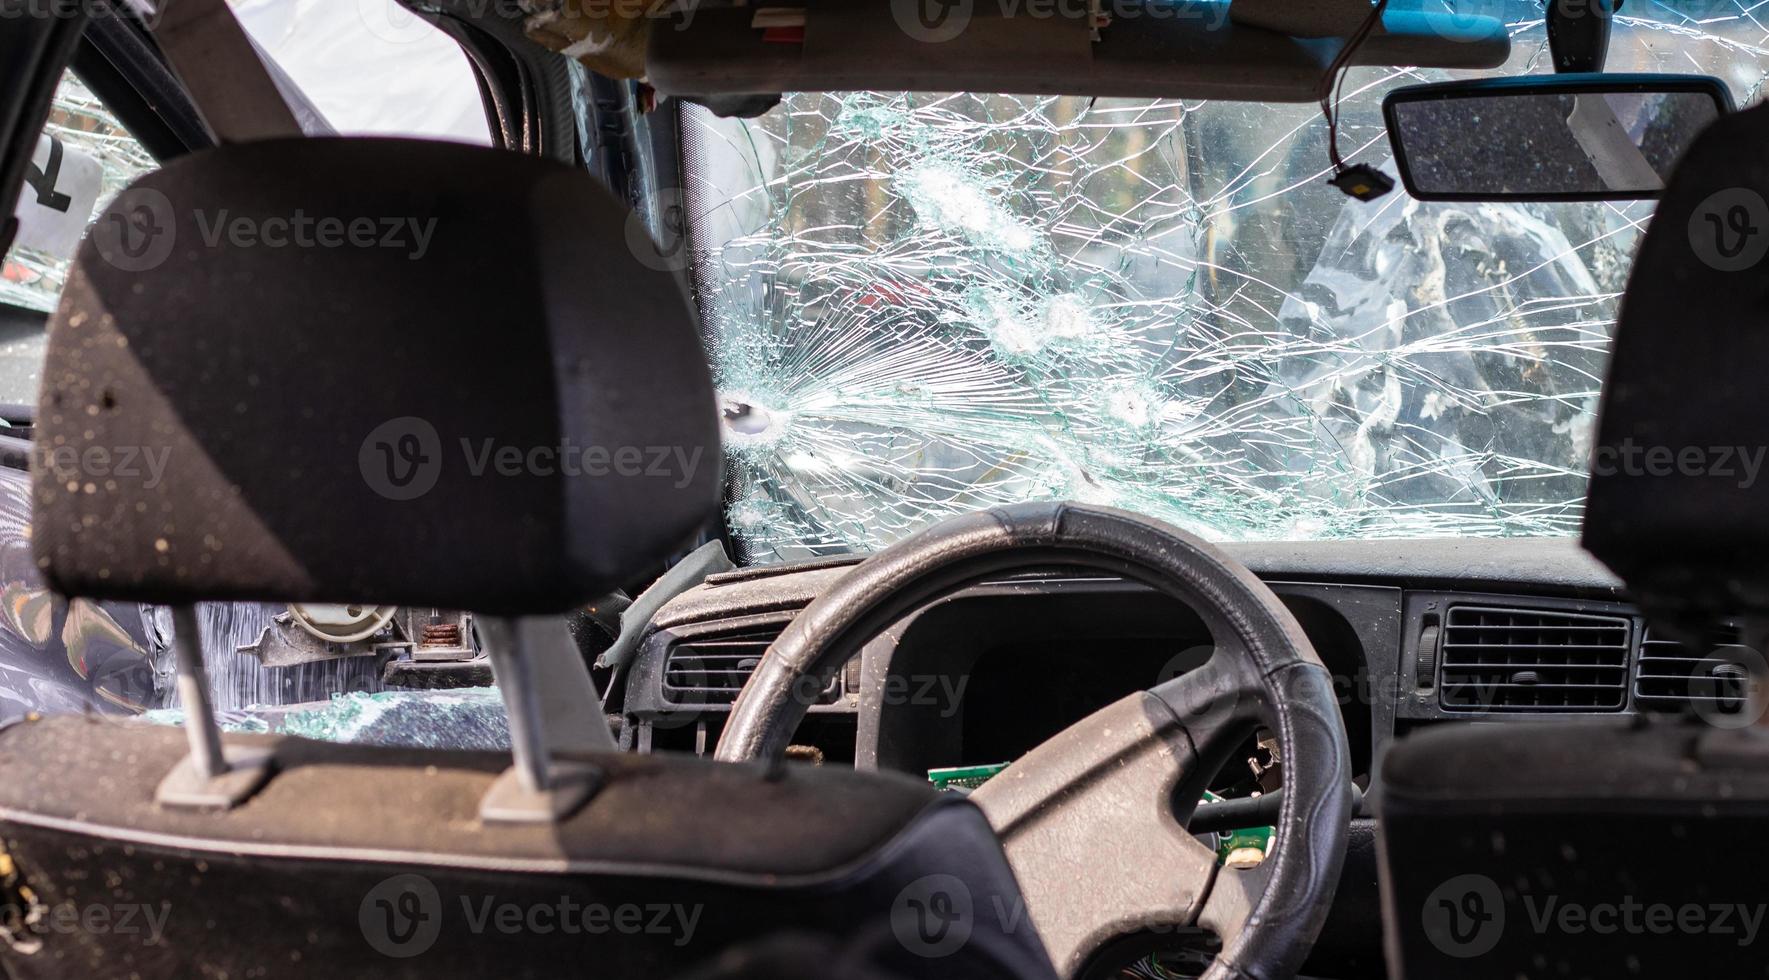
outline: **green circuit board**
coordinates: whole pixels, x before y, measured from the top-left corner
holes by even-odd
[[[956,789],[971,790],[980,786],[992,777],[1007,768],[1009,763],[944,768],[928,770],[927,778],[938,789]]]
[[[937,789],[966,791],[974,790],[1008,767],[1010,763],[993,764],[929,769],[926,777]],[[1273,827],[1262,827],[1237,829],[1216,834],[1219,860],[1225,860],[1229,854],[1239,849],[1252,847],[1264,852],[1269,850]],[[1205,801],[1215,801],[1221,798],[1206,791]]]

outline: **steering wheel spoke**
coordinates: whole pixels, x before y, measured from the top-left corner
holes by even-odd
[[[1178,816],[1187,820],[1213,778],[1243,740],[1270,717],[1270,705],[1260,676],[1251,668],[1243,647],[1232,637],[1218,643],[1211,657],[1202,665],[1161,684],[1148,692],[1171,710],[1184,729],[1197,761],[1177,787],[1175,800]]]
[[[1224,951],[1236,948],[1242,941],[1249,928],[1251,918],[1269,886],[1273,864],[1268,861],[1247,869],[1223,868],[1216,874],[1209,894],[1195,923],[1198,927],[1208,930],[1218,938]],[[1235,976],[1229,972],[1212,972],[1205,975],[1212,978]]]
[[[1070,977],[1105,941],[1141,929],[1169,929],[1191,925],[1201,911],[1217,871],[1217,854],[1184,829],[1172,811],[1182,777],[1196,768],[1197,760],[1183,726],[1162,700],[1144,692],[1124,698],[1049,739],[974,792],[971,797],[995,826],[1026,900],[1029,915],[1060,974]]]

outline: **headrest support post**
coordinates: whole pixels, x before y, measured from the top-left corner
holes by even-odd
[[[537,794],[550,788],[547,767],[548,755],[537,681],[522,644],[520,630],[513,620],[500,617],[484,617],[479,621],[485,633],[494,678],[505,706],[511,740],[514,770],[524,789]]]
[[[561,669],[546,670],[552,664],[536,662],[535,658],[577,657],[576,670],[588,684],[587,672],[575,647],[564,649],[540,649],[530,642],[524,621],[511,617],[478,616],[475,620],[505,707],[512,746],[513,766],[497,779],[481,801],[481,819],[488,822],[556,822],[579,809],[602,783],[602,772],[592,765],[554,757],[553,745],[560,739],[550,737],[545,686],[571,682]],[[558,708],[576,708],[577,713],[591,712],[596,724],[603,726],[604,742],[613,745],[592,689],[582,705],[570,705],[553,698]]]
[[[174,645],[180,701],[185,715],[184,724],[191,751],[161,782],[156,798],[162,806],[201,809],[229,809],[253,794],[270,776],[270,755],[264,750],[243,746],[225,747],[209,694],[199,621],[194,604],[183,604],[173,607]]]
[[[185,729],[191,748],[190,763],[195,772],[205,779],[213,779],[227,772],[229,767],[223,751],[220,731],[209,694],[200,633],[200,624],[194,604],[176,606],[172,611],[174,630],[173,642],[175,654],[179,697],[185,713]]]

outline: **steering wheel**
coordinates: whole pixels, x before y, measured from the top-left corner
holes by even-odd
[[[1325,920],[1344,860],[1353,801],[1349,750],[1331,678],[1286,606],[1251,571],[1199,538],[1151,518],[1109,508],[1068,503],[1038,503],[1003,507],[953,518],[911,536],[861,562],[799,614],[764,656],[736,702],[714,757],[725,761],[778,760],[825,681],[870,639],[915,608],[984,579],[1031,568],[1080,567],[1139,581],[1190,604],[1213,636],[1214,652],[1201,667],[1103,708],[1035,748],[971,795],[995,828],[1026,900],[1027,911],[1060,974],[1074,978],[1109,940],[1142,929],[1207,928],[1223,942],[1205,977],[1271,979],[1296,973]],[[1217,854],[1184,829],[1210,780],[1237,746],[1260,724],[1276,732],[1283,773],[1282,802],[1267,858],[1251,870],[1218,869]]]

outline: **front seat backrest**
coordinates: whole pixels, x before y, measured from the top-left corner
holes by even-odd
[[[1691,619],[1769,609],[1769,568],[1759,558],[1769,544],[1769,474],[1761,471],[1769,442],[1769,386],[1763,382],[1769,344],[1769,110],[1759,106],[1720,118],[1699,137],[1679,163],[1640,245],[1621,304],[1600,411],[1583,533],[1584,546],[1618,573],[1647,611],[1666,619]]]
[[[1718,657],[1680,675],[1637,658],[1632,669],[1689,702],[1701,719],[1618,717],[1582,722],[1443,725],[1399,739],[1383,757],[1379,811],[1380,879],[1390,973],[1401,980],[1509,977],[1738,976],[1762,974],[1768,962],[1746,918],[1761,911],[1762,867],[1769,857],[1761,830],[1769,816],[1769,745],[1752,724],[1761,699],[1741,697],[1735,674],[1709,671],[1747,665]],[[1762,381],[1769,343],[1769,106],[1724,116],[1701,135],[1678,165],[1641,244],[1622,303],[1604,394],[1584,528],[1584,545],[1620,575],[1657,630],[1769,609],[1769,578],[1759,556],[1769,541],[1769,485],[1759,485],[1745,453],[1760,463],[1769,439],[1769,388]]]
[[[779,930],[810,935],[803,949],[842,950],[818,975],[881,973],[936,980],[1050,979],[1052,971],[991,828],[975,805],[908,777],[793,765],[772,771],[669,754],[531,750],[521,726],[544,712],[510,710],[515,769],[503,753],[395,749],[246,734],[206,743],[193,602],[216,599],[367,602],[475,610],[482,639],[561,622],[520,617],[569,609],[661,560],[711,514],[721,485],[711,382],[686,297],[619,205],[586,175],[557,163],[492,149],[398,140],[295,139],[225,146],[176,161],[120,194],[83,245],[49,335],[35,478],[35,552],[49,582],[66,593],[173,605],[190,744],[171,729],[58,716],[0,728],[0,898],[36,909],[146,907],[161,917],[152,944],[138,931],[48,929],[22,945],[0,935],[0,974],[19,979],[70,976],[558,976],[661,977],[741,971]],[[507,705],[561,700],[525,656],[487,643]],[[570,641],[548,653],[589,676]],[[133,449],[133,473],[94,471]],[[608,734],[592,689],[580,712]],[[970,904],[961,924],[945,914],[949,900]]]
[[[629,247],[629,212],[585,175],[538,157],[402,139],[295,139],[224,146],[176,160],[132,185],[101,215],[80,251],[51,329],[39,411],[34,546],[47,581],[63,594],[163,603],[232,599],[393,603],[515,614],[561,611],[620,584],[684,543],[713,512],[721,485],[713,391],[694,320],[677,279]],[[164,466],[92,466],[101,452],[112,460],[161,458]]]

